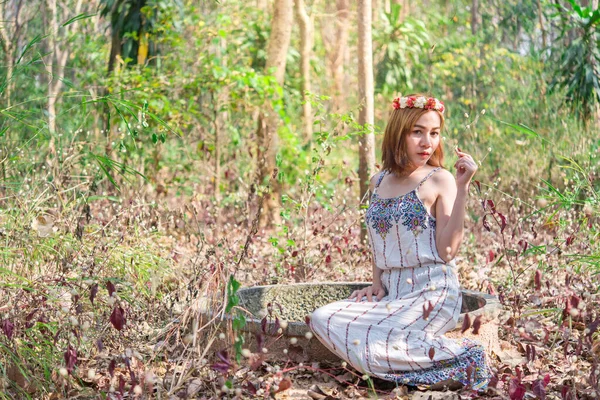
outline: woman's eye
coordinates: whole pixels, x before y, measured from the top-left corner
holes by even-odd
[[[433,132],[430,134],[435,135],[439,135],[439,132]]]

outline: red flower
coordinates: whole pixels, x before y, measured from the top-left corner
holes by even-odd
[[[400,98],[395,98],[393,101],[393,105],[394,109],[400,109]]]
[[[436,101],[435,98],[431,97],[427,100],[427,101],[424,107],[426,109],[435,109],[436,105]]]
[[[410,96],[407,100],[407,106],[411,108],[414,107],[414,102],[416,99],[417,98]]]

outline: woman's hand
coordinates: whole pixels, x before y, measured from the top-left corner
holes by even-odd
[[[375,283],[370,286],[363,289],[357,290],[354,291],[349,298],[350,299],[356,298],[356,302],[360,302],[364,296],[367,296],[367,300],[370,302],[373,301],[373,297],[375,295],[376,301],[380,301],[385,295],[385,290],[380,283]]]
[[[455,151],[459,158],[454,166],[456,170],[456,181],[457,187],[467,187],[475,174],[478,168],[477,163],[473,160],[472,156],[468,154],[461,151],[460,149],[456,148]]]

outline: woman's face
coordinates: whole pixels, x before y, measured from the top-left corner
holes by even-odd
[[[419,118],[413,128],[406,136],[406,148],[410,163],[417,168],[424,166],[440,144],[441,119],[437,111],[428,111]]]

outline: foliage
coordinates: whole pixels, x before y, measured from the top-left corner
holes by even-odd
[[[241,397],[272,395],[301,383],[305,375],[329,374],[344,384],[339,393],[355,397],[368,395],[356,382],[362,377],[346,366],[329,369],[301,361],[295,341],[285,343],[288,356],[278,361],[270,356],[287,322],[278,316],[278,304],[269,304],[262,320],[275,322],[276,330],[252,337],[243,333],[249,317],[238,303],[237,291],[243,286],[316,280],[369,280],[370,251],[359,235],[362,213],[358,199],[356,139],[365,129],[353,119],[358,103],[353,66],[356,35],[351,29],[346,63],[347,109],[333,115],[328,97],[332,84],[322,40],[315,40],[311,100],[315,114],[314,137],[303,138],[297,40],[292,41],[283,87],[264,71],[270,16],[250,3],[94,0],[101,13],[73,15],[60,23],[77,28],[63,45],[71,47],[58,108],[56,150],[50,150],[45,107],[50,76],[45,66],[48,32],[42,17],[31,20],[18,44],[12,76],[0,69],[0,291],[0,398],[123,396],[155,392],[164,397],[220,396],[227,393]],[[507,310],[499,318],[503,345],[523,354],[511,359],[505,352],[492,361],[497,371],[493,387],[502,397],[579,398],[598,396],[598,273],[600,269],[598,230],[599,207],[598,140],[592,120],[598,97],[598,11],[569,2],[570,8],[534,1],[493,1],[481,11],[482,22],[476,35],[471,34],[470,0],[411,3],[411,13],[403,20],[396,4],[373,25],[377,84],[376,135],[380,141],[390,98],[401,92],[429,92],[446,101],[445,152],[457,145],[473,154],[481,166],[470,199],[464,246],[457,262],[463,287],[498,294]],[[268,107],[280,118],[277,180],[282,190],[281,225],[266,230],[255,225],[264,188],[255,180],[257,164],[256,115]],[[112,43],[109,27],[118,33],[122,58],[107,77]],[[333,21],[319,2],[308,4],[318,26]],[[541,45],[540,16],[554,45],[544,50]],[[6,87],[15,84],[8,107]],[[408,388],[397,387],[395,394],[406,395]],[[68,10],[72,0],[58,1]],[[371,390],[379,389],[367,376]]]
[[[574,0],[570,0],[572,11],[561,5],[557,5],[563,25],[561,34],[564,38],[572,31],[580,32],[568,46],[559,48],[560,58],[549,89],[565,89],[564,105],[569,108],[582,122],[589,124],[600,104],[600,32],[598,28],[600,24],[600,10],[589,7],[581,7]]]
[[[410,92],[413,88],[414,76],[418,76],[415,70],[422,72],[420,58],[426,48],[425,44],[428,40],[428,35],[424,21],[410,17],[402,22],[401,17],[401,5],[393,4],[389,13],[383,13],[382,27],[374,33],[373,40],[375,44],[374,48],[378,48],[376,68],[377,73],[375,78],[377,90],[388,97],[393,93],[404,87]]]

